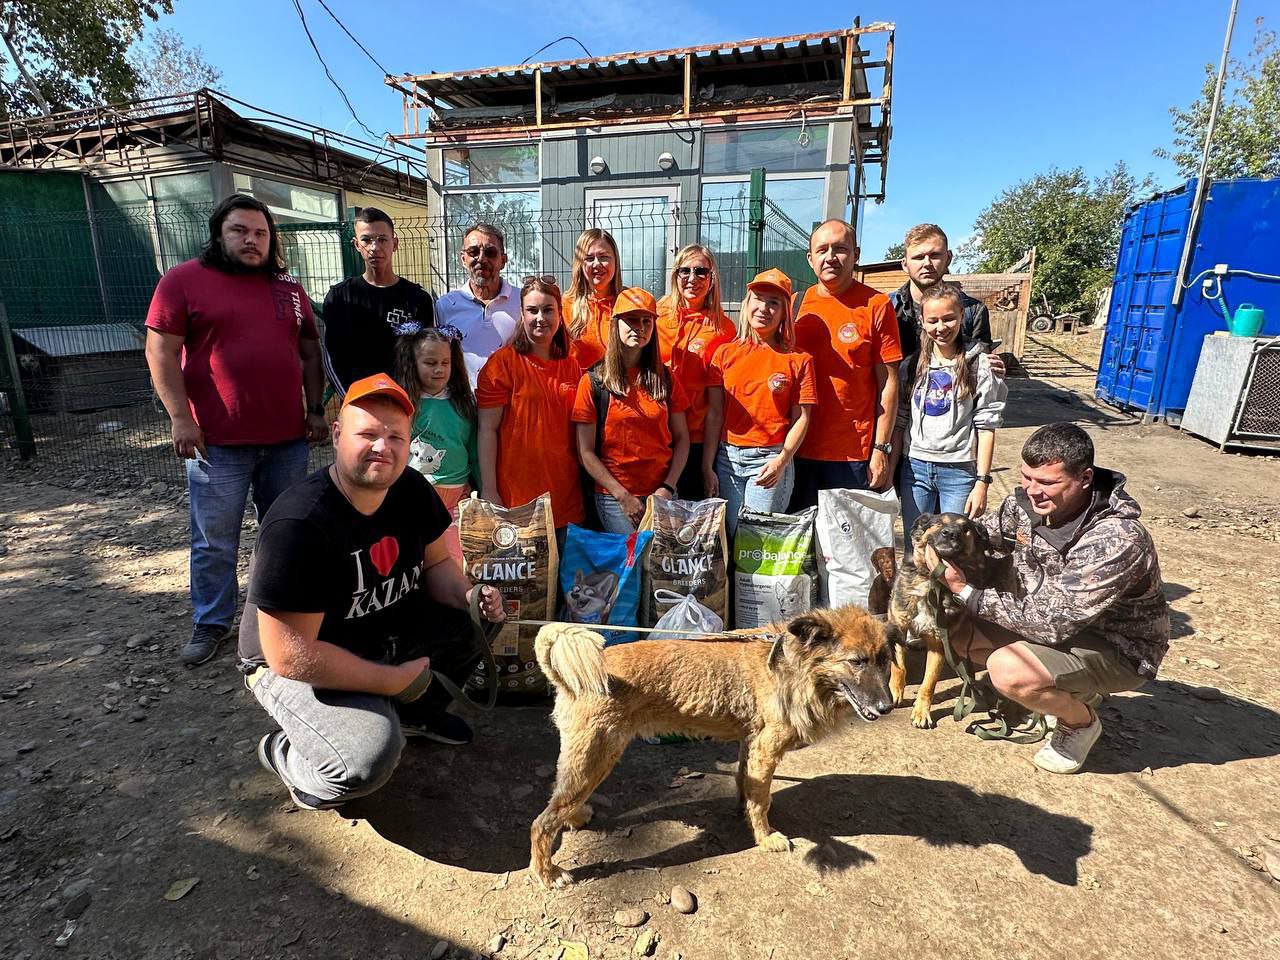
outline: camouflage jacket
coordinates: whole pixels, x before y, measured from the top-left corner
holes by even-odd
[[[1059,550],[1033,531],[1040,522],[1020,489],[1005,499],[996,512],[981,519],[998,551],[1011,551],[1018,584],[1015,590],[987,589],[977,599],[977,614],[1032,641],[1058,647],[1085,630],[1106,639],[1133,662],[1140,675],[1153,678],[1169,646],[1169,615],[1153,539],[1138,520],[1142,508],[1124,489],[1124,475],[1096,467],[1094,484],[1095,498],[1074,537]]]

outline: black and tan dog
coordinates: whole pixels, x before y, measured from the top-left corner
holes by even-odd
[[[815,610],[764,630],[773,642],[743,635],[724,639],[649,640],[604,647],[601,635],[579,625],[555,624],[542,627],[536,639],[536,659],[557,692],[553,717],[562,737],[554,794],[531,828],[531,873],[547,886],[563,886],[573,878],[551,862],[552,849],[563,828],[584,826],[593,814],[587,801],[636,737],[672,732],[741,743],[736,787],[758,846],[771,851],[790,850],[790,839],[772,830],[768,820],[772,776],[784,753],[821,740],[851,713],[871,722],[892,708],[888,681],[891,657],[884,626],[863,609],[851,606],[833,610]]]
[[[936,609],[930,599],[930,573],[925,556],[925,546],[932,546],[937,555],[963,572],[967,580],[978,588],[994,585],[1003,575],[1006,562],[992,555],[989,537],[982,527],[962,514],[921,514],[910,531],[912,551],[894,580],[887,620],[896,650],[890,685],[895,705],[901,704],[906,684],[905,653],[907,633],[926,644],[927,656],[924,674],[911,715],[912,725],[922,729],[937,726],[930,713],[934,694],[945,660],[938,624],[953,630],[967,614],[963,602],[944,589],[942,608]]]

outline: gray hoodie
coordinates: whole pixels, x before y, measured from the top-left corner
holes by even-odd
[[[973,367],[976,378],[976,392],[957,401],[954,396],[953,365],[934,354],[926,377],[913,386],[909,383],[901,385],[902,403],[897,423],[904,428],[905,445],[904,456],[936,463],[968,463],[976,460],[976,437],[979,430],[993,431],[1002,426],[1007,392],[1006,383],[992,374],[988,356],[983,352],[967,360]]]

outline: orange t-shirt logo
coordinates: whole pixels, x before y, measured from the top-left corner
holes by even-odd
[[[775,393],[781,393],[788,387],[788,379],[786,375],[782,373],[775,373],[770,377],[768,382],[771,390]]]
[[[704,340],[697,339],[690,342],[688,346],[688,352],[694,355],[701,355],[705,346]]]
[[[858,332],[855,324],[851,322],[843,325],[838,332],[838,337],[843,343],[850,344],[854,343],[858,338]]]

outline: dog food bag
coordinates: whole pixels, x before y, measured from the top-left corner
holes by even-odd
[[[882,492],[863,490],[834,489],[820,491],[816,527],[818,551],[818,570],[822,588],[821,599],[824,605],[833,607],[849,604],[867,606],[878,572],[872,556],[880,549],[894,550],[894,528],[900,503],[892,489]]]
[[[554,607],[557,581],[558,559],[549,493],[513,509],[499,507],[474,495],[459,502],[458,525],[466,571],[476,583],[490,584],[501,591],[508,621],[517,619],[550,620]],[[546,682],[534,657],[534,641],[538,628],[507,622],[491,642],[500,677],[499,694],[546,694]],[[469,685],[476,690],[483,687],[483,660]]]
[[[728,622],[728,553],[725,526],[726,500],[716,498],[694,501],[650,497],[639,529],[653,531],[653,541],[645,568],[645,587],[641,615],[645,625],[654,626],[665,609],[657,601],[658,591],[664,591],[693,597],[723,622]]]
[[[658,618],[648,638],[657,640],[666,639],[677,639],[691,632],[718,633],[724,630],[724,622],[715,612],[704,606],[692,594],[684,595],[660,589],[653,594],[657,606],[670,605],[669,609]]]
[[[590,624],[638,625],[644,554],[652,539],[652,532],[644,531],[628,535],[595,532],[570,524],[567,530],[564,558],[560,571],[560,583],[563,599],[560,618],[568,622]],[[643,638],[641,633],[601,630],[607,645]]]
[[[734,626],[738,628],[753,628],[777,621],[786,621],[814,606],[818,596],[818,581],[814,548],[814,522],[818,511],[815,506],[797,515],[744,511],[740,516],[734,542],[735,590]]]

